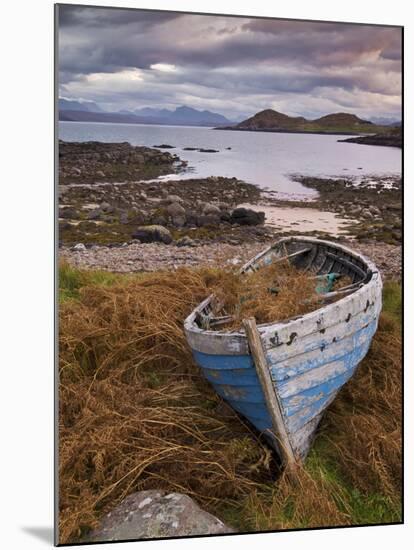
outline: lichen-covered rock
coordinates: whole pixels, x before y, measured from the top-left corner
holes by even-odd
[[[133,234],[132,238],[136,239],[143,243],[161,242],[165,244],[169,244],[173,241],[170,231],[166,228],[160,225],[150,225],[146,226],[139,226]]]
[[[122,541],[120,540],[142,539],[232,533],[233,529],[227,526],[213,515],[203,510],[187,495],[176,493],[167,494],[162,491],[151,490],[133,493],[126,498],[113,510],[106,515],[101,522],[99,527],[93,531],[81,542]]]

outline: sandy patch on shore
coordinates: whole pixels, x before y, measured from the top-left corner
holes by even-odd
[[[342,218],[333,212],[323,211],[311,208],[289,207],[282,207],[267,205],[257,205],[244,203],[237,206],[263,211],[266,215],[265,224],[282,232],[298,231],[298,233],[316,231],[322,231],[335,236],[343,235],[351,224],[352,220]]]

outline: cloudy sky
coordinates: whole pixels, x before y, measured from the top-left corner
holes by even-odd
[[[144,107],[160,107],[173,108],[182,105],[219,112],[232,119],[246,117],[266,108],[272,108],[287,114],[314,117],[333,112],[352,112],[363,117],[381,116],[400,119],[401,106],[401,29],[392,27],[245,18],[68,6],[59,6],[59,96],[95,101],[108,110],[132,109]]]

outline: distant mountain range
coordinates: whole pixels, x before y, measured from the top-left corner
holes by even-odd
[[[178,107],[174,110],[147,108],[149,107],[132,110],[121,110],[117,112],[106,112],[95,103],[82,101],[59,98],[59,120],[66,121],[102,122],[125,123],[136,123],[170,125],[210,126],[218,126],[232,124],[234,123],[221,114],[205,110],[201,111],[187,106],[182,106]]]
[[[93,101],[73,100],[68,99],[64,98],[59,98],[59,102],[58,105],[60,110],[72,110],[90,112],[104,112],[104,110]]]
[[[401,120],[395,118],[383,117],[371,117],[370,120],[375,124],[379,125],[383,125],[397,127],[401,126]]]
[[[181,106],[173,110],[147,107],[130,110],[123,109],[119,111],[110,112],[106,111],[93,101],[59,98],[59,121],[70,121],[172,125],[205,126],[225,130],[266,131],[271,132],[326,133],[348,134],[381,133],[391,126],[401,126],[401,122],[393,119],[382,117],[374,117],[370,120],[364,120],[352,113],[337,113],[329,114],[313,120],[302,117],[294,117],[269,109],[261,111],[241,122],[237,123],[231,121],[221,114],[205,110],[199,110],[186,106]]]
[[[266,109],[243,121],[236,125],[217,128],[217,129],[228,130],[262,131],[275,132],[316,133],[352,134],[367,133],[378,133],[384,130],[384,126],[374,124],[370,121],[362,119],[353,114],[347,113],[337,113],[329,114],[314,120],[309,120],[303,117],[292,117],[271,109]]]

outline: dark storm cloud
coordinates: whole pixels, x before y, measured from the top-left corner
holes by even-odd
[[[140,10],[134,10],[103,8],[91,8],[65,5],[59,6],[59,24],[61,28],[79,25],[86,25],[91,28],[96,27],[113,27],[119,25],[125,25],[134,24],[150,26],[159,24],[176,18],[182,15],[178,13],[168,12],[159,12]]]
[[[186,14],[61,6],[59,12],[59,52],[61,93],[66,96],[81,97],[103,101],[111,108],[129,108],[134,101],[139,105],[173,105],[185,102],[194,106],[212,105],[231,113],[251,113],[257,111],[259,106],[274,106],[292,104],[292,95],[296,104],[305,106],[307,113],[323,113],[324,109],[337,110],[351,103],[355,110],[365,109],[366,114],[398,112],[400,108],[401,64],[401,30],[397,28],[339,24],[191,15]]]

